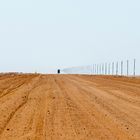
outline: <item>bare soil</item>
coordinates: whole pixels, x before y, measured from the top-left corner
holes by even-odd
[[[140,78],[115,77],[111,76],[95,76],[73,75],[50,75],[28,74],[1,74],[0,77],[0,140],[140,140]]]

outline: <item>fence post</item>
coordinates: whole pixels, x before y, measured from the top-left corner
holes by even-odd
[[[123,74],[123,61],[121,61],[121,77]]]
[[[94,76],[94,63],[92,66],[92,72]]]
[[[105,75],[107,75],[107,63],[105,63]]]
[[[133,72],[134,78],[136,74],[135,70],[136,66],[136,59],[134,59],[134,68]]]
[[[114,75],[114,61],[112,64],[112,75]]]
[[[100,63],[99,65],[99,76],[100,74]]]
[[[96,76],[96,63],[94,66],[94,73]]]
[[[100,72],[100,65],[98,63],[98,76]]]
[[[93,65],[93,76],[94,74],[94,63]]]
[[[99,76],[100,74],[100,63],[99,65]]]
[[[96,66],[96,70],[95,68],[96,72],[96,76],[97,74],[97,63]]]
[[[129,60],[127,60],[127,77],[129,74]]]
[[[98,63],[98,76],[100,73],[100,65]]]
[[[94,76],[95,74],[95,63],[94,65]]]
[[[116,64],[116,75],[118,75],[118,61]]]
[[[100,63],[100,76],[102,73],[102,65]]]
[[[99,72],[99,67],[97,63],[97,76]]]
[[[102,65],[102,73],[104,76],[104,62]]]
[[[100,76],[101,74],[101,63],[100,65]]]
[[[98,64],[98,73],[100,76],[100,64]]]
[[[108,65],[108,73],[110,76],[110,62]]]
[[[97,76],[98,74],[98,63],[97,65]]]
[[[93,69],[94,69],[92,64],[91,67],[91,75],[93,75]]]

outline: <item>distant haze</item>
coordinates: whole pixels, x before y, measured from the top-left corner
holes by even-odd
[[[140,74],[140,0],[119,0],[115,1],[109,0],[69,0],[52,0],[48,1],[44,0],[1,0],[0,3],[0,72],[16,71],[19,72],[32,72],[55,73],[57,68],[65,68],[75,66],[82,66],[97,63],[117,61],[136,58],[137,62],[137,74]]]

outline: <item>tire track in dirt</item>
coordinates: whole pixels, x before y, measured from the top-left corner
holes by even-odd
[[[8,132],[6,128],[1,137],[2,137],[3,140],[6,136],[6,140],[8,139],[9,140],[14,139],[12,140],[27,139],[38,139],[40,140],[44,138],[44,124],[46,108],[45,103],[46,105],[46,95],[48,92],[49,88],[48,86],[46,77],[42,76],[41,77],[38,83],[32,91],[31,89],[30,95],[29,93],[28,99],[25,105],[21,108],[15,112],[14,116],[13,117],[10,121],[10,122],[7,126],[8,130]],[[14,124],[14,128],[13,126]]]
[[[140,138],[139,131],[140,133],[140,107],[138,102],[140,101],[139,96],[139,84],[137,79],[135,87],[135,81],[131,80],[132,84],[124,80],[123,79],[121,83],[121,78],[117,79],[109,77],[99,77],[94,78],[94,76],[68,75],[37,75],[39,76],[31,75],[24,75],[20,77],[15,77],[11,83],[15,89],[9,86],[10,79],[5,87],[5,91],[7,88],[8,94],[0,99],[0,139],[5,140],[139,140]],[[4,88],[3,82],[0,82],[0,89]],[[23,85],[19,86],[23,81]]]
[[[140,105],[140,98],[137,97],[139,97],[138,93],[140,92],[138,91],[137,91],[135,96],[134,91],[132,92],[133,91],[129,91],[129,87],[125,88],[127,87],[123,88],[125,87],[121,87],[121,85],[117,84],[117,85],[116,87],[116,83],[113,81],[110,82],[102,80],[102,82],[100,77],[98,80],[96,76],[96,79],[93,80],[95,81],[93,81],[86,79],[86,82],[82,79],[81,78],[77,79],[76,78],[75,76],[74,79],[79,81],[80,82],[82,82],[85,86],[89,86],[90,85],[96,87],[96,88],[101,90],[103,91],[107,91],[105,92],[110,93],[110,95],[116,96],[119,100],[123,100],[132,104],[132,105],[136,105],[134,106],[139,107]],[[84,79],[86,78],[84,77],[83,77]],[[97,81],[95,80],[97,79]],[[99,81],[100,79],[100,83]],[[117,91],[117,95],[116,93]]]
[[[34,83],[34,81],[33,82],[34,84],[32,85],[33,84],[28,84],[28,83],[16,91],[14,96],[13,99],[12,99],[9,101],[2,104],[4,104],[0,111],[2,115],[0,116],[0,120],[2,120],[1,119],[5,121],[1,122],[3,121],[0,121],[0,135],[1,135],[10,121],[14,115],[16,111],[20,109],[23,105],[25,105],[28,99],[29,94],[31,90],[33,90],[34,87],[35,89],[35,85],[36,83],[38,81],[34,80],[37,81]],[[21,93],[23,94],[20,94]]]
[[[25,84],[23,83],[28,83],[34,78],[36,77],[34,76],[30,77],[23,77],[19,79],[19,78],[12,80],[12,83],[10,79],[10,82],[8,82],[8,85],[6,84],[3,85],[7,87],[3,87],[5,88],[1,90],[0,94],[0,98],[1,98],[8,94],[12,92],[23,85]],[[6,82],[7,84],[7,81]]]
[[[73,123],[71,119],[71,117],[69,113],[69,107],[67,103],[68,99],[68,98],[65,94],[63,90],[60,86],[59,83],[61,81],[54,76],[54,82],[55,80],[54,84],[57,96],[57,99],[54,100],[58,100],[56,102],[55,108],[56,107],[55,111],[54,114],[55,112],[54,119],[54,134],[52,138],[53,139],[65,139],[65,140],[69,139],[73,139],[77,135],[75,130],[74,127]]]
[[[107,98],[107,96],[104,96],[108,94],[109,93],[102,90],[100,90],[97,88],[91,87],[87,85],[87,89],[85,86],[87,84],[82,85],[82,83],[81,82],[81,87],[78,88],[82,88],[80,89],[84,90],[85,94],[84,96],[86,97],[88,95],[90,100],[90,98],[93,99],[93,103],[95,101],[97,108],[104,109],[103,111],[107,110],[106,111],[113,117],[113,116],[116,117],[111,120],[114,120],[121,121],[120,124],[124,124],[123,125],[125,129],[126,127],[127,131],[131,131],[131,133],[130,133],[132,136],[137,135],[136,137],[140,137],[139,135],[140,127],[140,121],[139,116],[140,118],[140,113],[138,113],[140,109],[140,107],[136,109],[137,108],[133,108],[133,106],[129,104],[123,104],[126,102],[118,102],[119,100],[117,99],[117,103],[113,98],[113,102],[109,102],[112,100],[110,94]],[[78,86],[78,78],[75,82],[74,80],[72,81],[76,83],[74,83],[77,88]],[[70,81],[69,83],[71,83]],[[125,117],[125,121],[124,119]],[[121,125],[120,127],[122,127]],[[96,93],[98,94],[95,94]],[[94,100],[95,99],[97,100]],[[99,106],[101,107],[98,107]]]
[[[104,118],[107,118],[103,116],[105,116],[105,114],[99,113],[98,108],[94,108],[97,106],[95,106],[93,101],[90,101],[90,99],[86,94],[86,92],[84,92],[80,89],[78,88],[77,90],[77,85],[73,84],[67,79],[63,84],[66,84],[66,82],[71,83],[71,86],[68,83],[68,86],[65,85],[64,87],[67,87],[67,91],[69,95],[71,95],[71,98],[76,101],[74,102],[79,105],[77,106],[80,107],[83,113],[81,115],[83,119],[84,117],[84,115],[86,119],[85,118],[86,123],[83,123],[81,122],[82,125],[87,124],[89,126],[85,125],[85,127],[87,131],[87,136],[83,139],[90,139],[94,137],[98,138],[99,139],[114,139],[112,140],[119,139],[120,137],[120,136],[124,139],[133,139],[129,137],[128,137],[127,133],[120,129],[119,131],[117,124],[109,122],[111,121],[107,119]],[[76,123],[77,122],[82,119],[77,120],[78,116],[72,116],[76,119]],[[111,123],[111,125],[110,127],[109,128],[106,122]],[[93,123],[93,125],[88,122],[87,120],[91,120],[89,121]],[[100,130],[101,131],[104,130],[102,134],[100,134]],[[94,133],[91,133],[93,132],[89,130],[94,130]],[[112,126],[113,129],[111,129],[111,126]],[[95,118],[95,114],[97,115]],[[80,129],[79,132],[77,133],[80,133]],[[80,110],[79,108],[78,112]],[[86,117],[85,114],[86,114],[87,114]],[[73,91],[73,95],[72,93]],[[71,94],[69,94],[70,92]],[[78,113],[77,115],[79,115]],[[112,133],[112,137],[111,135]],[[81,100],[82,99],[84,100]],[[89,111],[90,110],[92,111]],[[82,128],[81,129],[82,131]]]
[[[140,96],[138,93],[140,92],[140,79],[137,79],[137,83],[135,84],[136,83],[131,83],[127,80],[125,81],[127,82],[122,82],[121,79],[123,80],[123,77],[116,77],[115,79],[110,77],[111,78],[105,78],[105,76],[101,77],[99,75],[99,77],[97,76],[93,77],[95,76],[88,77],[90,76],[78,76],[82,79],[81,80],[83,79],[91,82],[93,83],[97,83],[95,84],[99,87],[105,87],[109,89],[110,87],[118,90],[120,89],[124,91],[128,92],[128,90],[132,92],[130,93],[134,93],[129,95],[133,96],[132,95],[136,96]],[[129,79],[130,78],[126,78],[124,79]],[[135,81],[135,77],[133,80]],[[76,76],[75,78],[77,78]]]
[[[116,83],[114,80],[117,79],[118,79],[118,78],[114,78],[116,79],[113,78],[113,82],[112,80],[111,82],[112,79],[111,78],[106,80],[107,79],[103,79],[99,78],[98,80],[97,76],[93,81],[92,79],[92,82],[96,82],[97,83],[98,81],[98,85],[96,86],[97,88],[107,92],[114,96],[116,96],[119,100],[123,100],[127,102],[131,103],[131,105],[138,107],[140,106],[140,101],[139,94],[138,94],[140,91],[140,85],[139,88],[135,88],[135,86],[131,85],[126,85],[126,83],[124,83],[125,87],[120,85],[122,85],[122,82],[119,82],[117,84]],[[119,81],[122,79],[123,79],[123,77],[119,77],[119,79]],[[140,84],[140,79],[139,82]],[[127,79],[126,77],[125,79]],[[135,80],[134,78],[133,80]],[[131,86],[131,90],[130,88]]]

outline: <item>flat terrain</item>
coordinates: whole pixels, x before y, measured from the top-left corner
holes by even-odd
[[[140,140],[140,78],[113,77],[109,76],[95,76],[73,75],[57,75],[21,74],[1,74],[0,77],[0,140]]]

